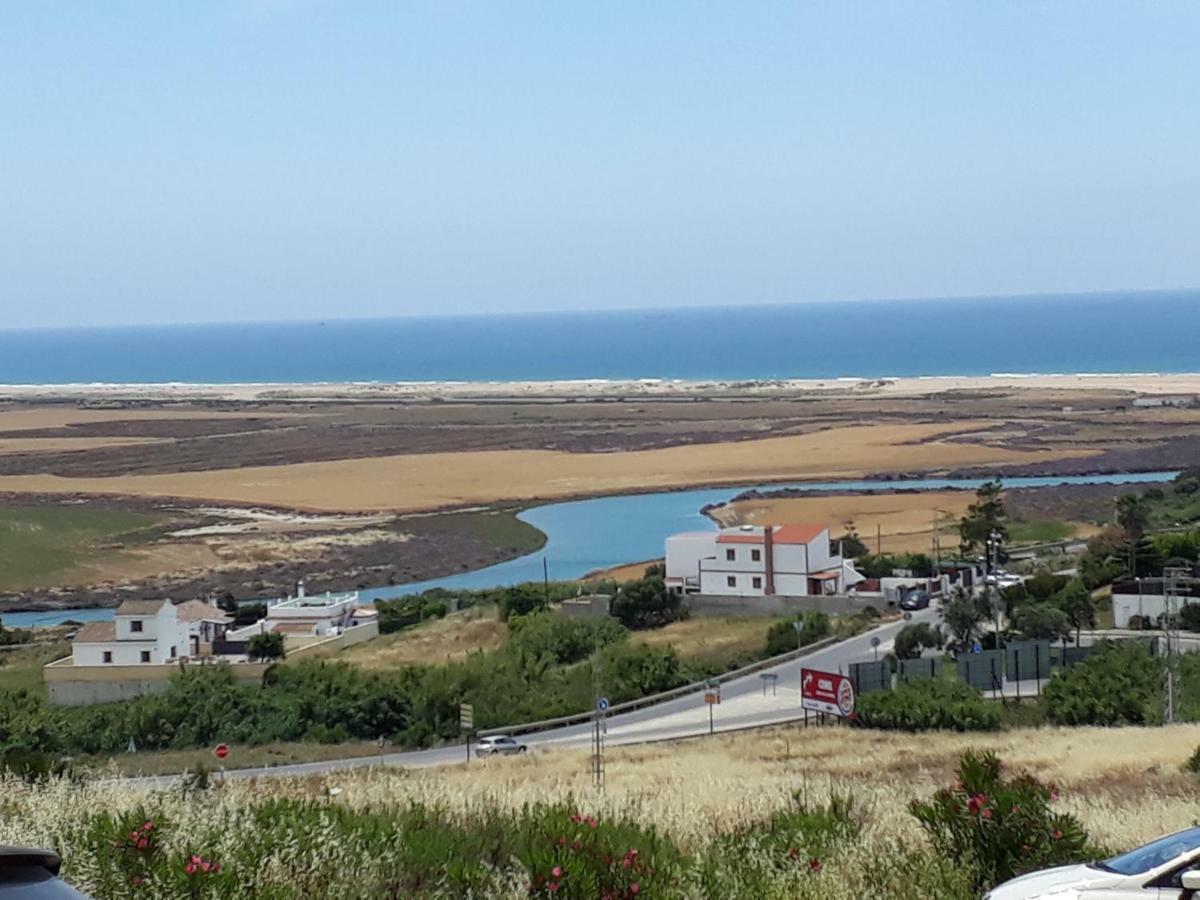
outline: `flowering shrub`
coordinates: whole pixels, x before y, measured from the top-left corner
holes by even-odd
[[[928,833],[934,850],[953,862],[970,867],[976,889],[981,890],[1028,871],[1088,859],[1089,838],[1081,823],[1071,815],[1053,812],[1051,805],[1058,798],[1054,789],[1025,774],[1005,779],[1001,761],[991,752],[979,755],[969,751],[960,760],[956,785],[939,791],[930,801],[913,801],[909,809]]]
[[[528,893],[535,897],[578,898],[614,900],[642,896],[661,896],[663,887],[678,879],[679,853],[675,847],[652,829],[642,829],[628,822],[606,821],[578,812],[564,814],[560,807],[547,810],[532,830],[522,857],[529,871]]]

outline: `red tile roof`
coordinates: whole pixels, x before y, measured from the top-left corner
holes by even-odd
[[[774,544],[809,544],[827,530],[826,526],[811,524],[790,524],[779,526],[769,526],[774,528],[772,538]],[[762,544],[764,540],[762,527],[747,531],[741,530],[722,532],[717,538],[717,544]]]

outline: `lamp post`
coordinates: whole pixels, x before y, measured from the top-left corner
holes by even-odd
[[[985,578],[985,589],[992,591],[991,599],[995,618],[995,649],[1000,649],[1001,617],[1001,601],[998,585],[998,579],[995,575],[995,571],[998,567],[1000,550],[1002,545],[1003,536],[996,530],[992,530],[986,542],[988,574],[992,577],[992,584],[988,585],[988,579]]]

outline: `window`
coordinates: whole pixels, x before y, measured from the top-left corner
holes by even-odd
[[[727,561],[735,561],[736,557],[736,549],[730,548],[725,551]]]
[[[102,662],[110,665],[113,661],[113,655],[112,651],[103,651],[102,656]]]
[[[757,562],[761,560],[761,550],[756,548],[751,550],[751,560]]]
[[[177,656],[177,650],[176,646],[172,645],[170,649],[170,658],[175,659]]]
[[[758,589],[762,589],[762,578],[757,576],[752,578],[752,584],[753,588]]]
[[[143,632],[143,620],[132,620],[130,623],[130,628],[131,632],[138,633]]]
[[[140,659],[141,663],[149,663],[151,660],[151,653],[147,650],[143,650],[140,654]]]
[[[736,576],[727,576],[727,586],[732,588],[737,586],[737,581]]]

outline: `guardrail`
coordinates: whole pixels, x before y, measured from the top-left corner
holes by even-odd
[[[714,682],[720,684],[778,665],[799,659],[839,642],[844,638],[829,637],[801,648],[761,660],[704,681],[695,682],[655,694],[613,705],[606,712],[611,715],[632,711],[700,691]],[[553,728],[586,723],[592,720],[595,711],[590,711],[539,721],[481,730],[477,733],[480,737],[500,734],[511,735],[526,734]]]

